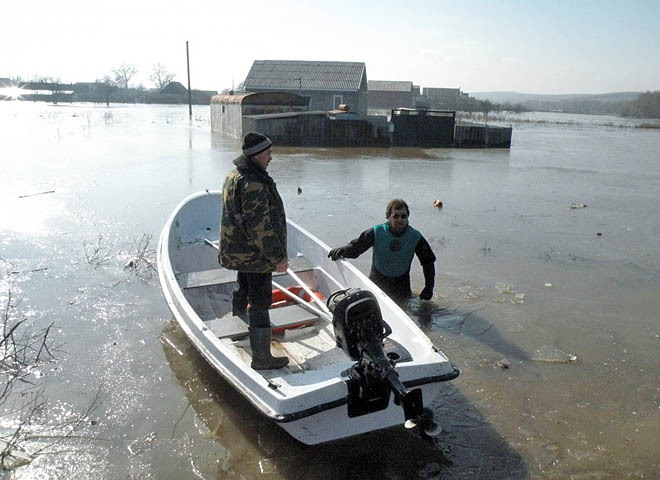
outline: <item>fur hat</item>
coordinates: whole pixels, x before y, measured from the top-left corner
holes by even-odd
[[[271,147],[272,143],[270,139],[266,136],[259,133],[251,132],[245,135],[243,144],[242,149],[244,155],[251,158],[265,150],[270,147]]]

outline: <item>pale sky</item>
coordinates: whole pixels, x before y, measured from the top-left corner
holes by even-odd
[[[513,91],[524,93],[597,93],[660,90],[660,0],[446,0],[426,1],[353,0],[311,1],[280,0],[260,1],[190,0],[175,2],[144,0],[98,2],[87,0],[35,0],[28,2],[6,0],[0,8],[2,23],[0,49],[0,77],[19,76],[30,80],[35,74],[60,78],[61,82],[93,81],[111,73],[112,69],[123,63],[133,64],[139,71],[130,84],[154,87],[149,79],[154,63],[160,63],[177,75],[175,79],[187,86],[185,41],[189,41],[192,88],[218,90],[240,84],[255,59],[358,61],[366,63],[368,80],[408,80],[424,87],[460,87],[464,92]]]

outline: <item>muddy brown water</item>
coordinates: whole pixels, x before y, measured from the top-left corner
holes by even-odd
[[[185,107],[65,105],[1,102],[0,115],[2,189],[0,193],[0,262],[3,310],[11,290],[14,313],[38,328],[55,322],[54,338],[61,346],[54,361],[37,367],[32,378],[41,387],[48,406],[37,422],[52,423],[83,411],[97,390],[102,401],[89,417],[89,425],[72,439],[13,473],[18,478],[442,478],[658,478],[657,444],[660,427],[660,212],[660,131],[634,128],[635,122],[606,117],[531,114],[508,118],[515,125],[511,150],[331,149],[275,148],[270,168],[291,218],[332,246],[342,244],[383,219],[386,202],[394,196],[406,199],[411,207],[411,224],[423,232],[438,256],[435,294],[431,304],[412,299],[409,308],[413,317],[462,372],[433,403],[444,430],[432,445],[399,427],[315,447],[301,445],[262,417],[202,360],[173,322],[153,271],[143,262],[138,271],[124,267],[149,240],[144,259],[151,259],[161,227],[176,204],[190,192],[219,188],[241,142],[210,132],[208,107],[196,108],[190,121]],[[413,289],[424,286],[420,267],[413,261]],[[366,272],[370,259],[367,254],[354,262]],[[0,427],[11,426],[5,414]],[[445,208],[433,208],[437,198]]]

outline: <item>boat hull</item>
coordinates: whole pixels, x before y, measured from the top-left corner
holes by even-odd
[[[186,335],[202,356],[262,413],[276,422],[293,437],[306,444],[316,444],[401,424],[405,421],[403,409],[390,398],[387,409],[350,418],[347,406],[349,396],[346,373],[354,363],[335,343],[332,325],[326,321],[319,321],[311,337],[306,337],[301,341],[287,341],[286,335],[273,344],[285,352],[291,360],[289,368],[270,371],[256,371],[250,368],[249,355],[239,341],[229,338],[219,338],[211,326],[230,302],[236,274],[219,269],[216,250],[209,245],[218,239],[220,211],[220,192],[201,192],[190,196],[179,204],[166,224],[161,235],[157,252],[159,277],[164,296],[176,320]],[[301,258],[312,267],[298,273],[304,282],[325,294],[348,287],[355,287],[372,291],[378,300],[383,316],[393,331],[387,340],[397,356],[396,370],[405,387],[422,389],[424,405],[429,405],[442,389],[443,382],[455,378],[460,373],[402,310],[353,265],[345,261],[333,262],[326,257],[329,247],[314,236],[292,222],[288,222],[289,263]],[[203,282],[198,279],[224,275],[223,280]],[[286,276],[276,276],[278,282],[287,282]]]

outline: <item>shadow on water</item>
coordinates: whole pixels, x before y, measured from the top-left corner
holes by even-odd
[[[406,159],[442,159],[442,156],[436,153],[440,150],[427,150],[419,148],[389,148],[367,147],[362,148],[354,147],[313,148],[311,147],[294,147],[276,146],[276,155],[299,156],[309,158],[317,158],[322,159],[326,158],[334,160],[338,158],[348,159],[369,158],[383,158]]]
[[[443,432],[430,443],[400,426],[311,447],[297,442],[273,422],[265,418],[210,366],[188,341],[175,323],[171,322],[162,333],[161,340],[166,358],[190,405],[209,431],[206,436],[216,442],[225,453],[225,459],[218,459],[216,478],[256,478],[268,473],[271,478],[302,479],[308,480],[338,478],[360,479],[383,478],[397,479],[420,478],[451,479],[460,478],[483,479],[521,479],[527,476],[527,468],[521,457],[483,418],[480,414],[452,384],[448,383],[445,392],[434,403],[434,409],[442,420]],[[190,452],[190,463],[195,464],[195,452]]]
[[[455,335],[464,335],[474,339],[501,354],[517,360],[531,360],[529,354],[515,344],[502,337],[495,325],[484,317],[472,311],[463,311],[459,309],[447,308],[442,307],[432,302],[422,302],[414,299],[409,302],[407,310],[411,315],[424,330],[432,332],[442,330]]]

